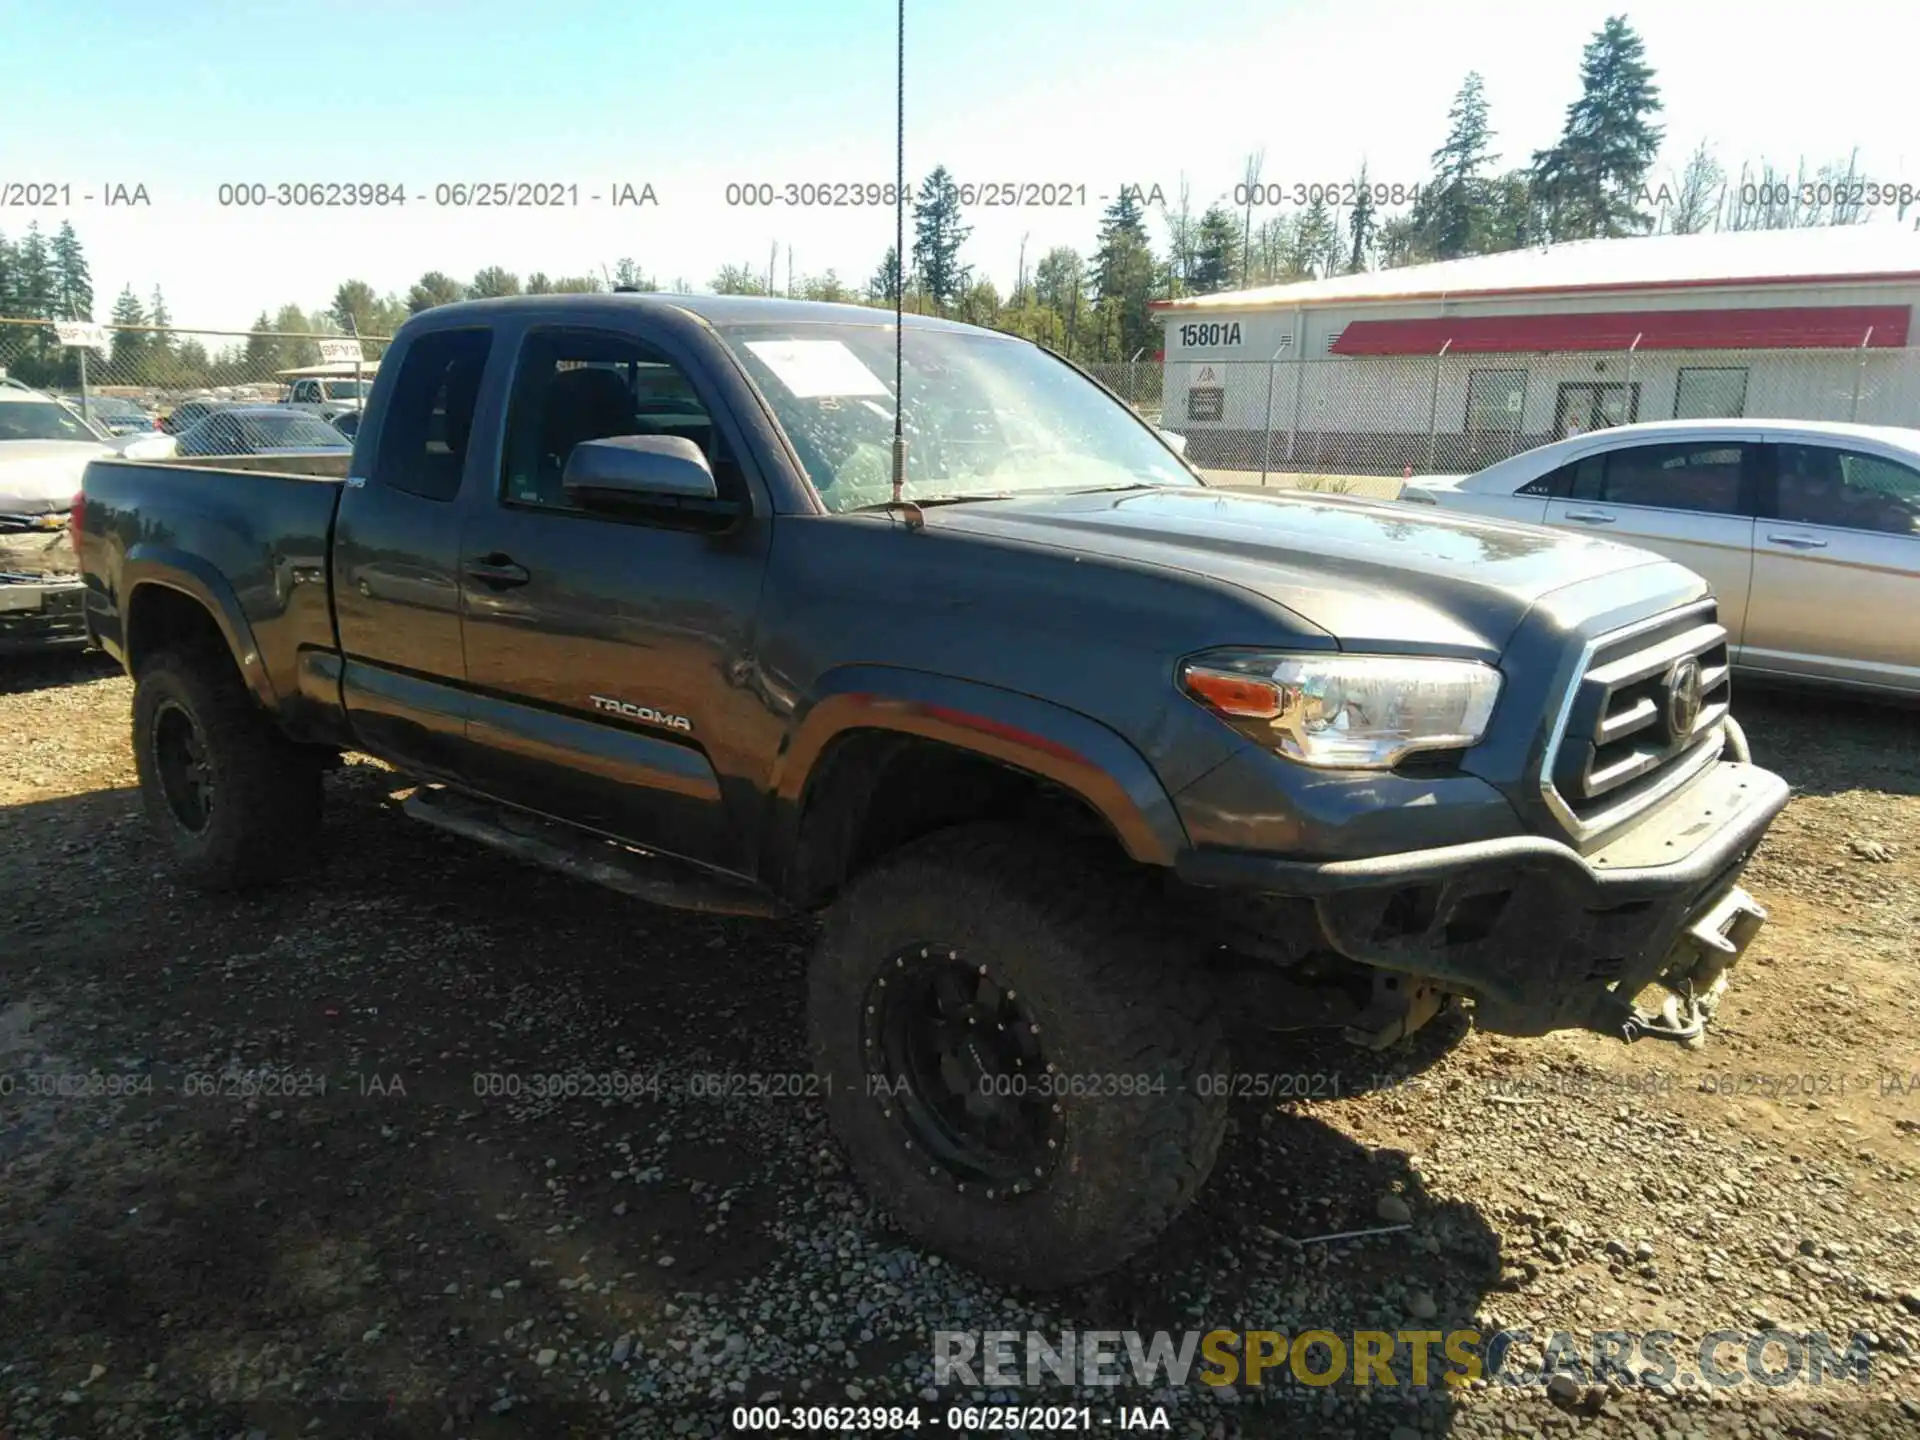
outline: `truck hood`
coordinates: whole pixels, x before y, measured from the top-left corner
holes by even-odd
[[[1401,504],[1299,492],[1252,495],[1213,488],[1171,488],[1022,498],[929,509],[929,526],[1045,545],[1213,577],[1265,597],[1333,636],[1346,648],[1471,653],[1496,659],[1530,607],[1550,592],[1599,577],[1665,563],[1649,552],[1585,536]]]
[[[17,440],[0,443],[0,513],[33,514],[67,510],[72,497],[80,489],[82,475],[89,461],[115,453],[110,446],[93,441]]]

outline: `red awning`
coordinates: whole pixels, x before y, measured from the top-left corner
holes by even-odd
[[[1437,353],[1444,344],[1450,353],[1589,351],[1625,351],[1635,345],[1644,350],[1704,350],[1754,348],[1853,348],[1866,339],[1871,348],[1898,348],[1907,345],[1910,306],[1854,306],[1707,310],[1671,310],[1450,317],[1349,322],[1329,349],[1333,355],[1421,355]]]

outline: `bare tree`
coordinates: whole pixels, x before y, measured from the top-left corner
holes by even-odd
[[[1719,228],[1721,208],[1726,187],[1726,175],[1706,139],[1702,139],[1685,162],[1670,206],[1663,206],[1663,228],[1672,234],[1695,234]]]
[[[1196,250],[1197,220],[1192,211],[1190,185],[1183,171],[1176,190],[1176,200],[1172,205],[1163,199],[1158,208],[1169,232],[1168,272],[1172,283],[1170,289],[1174,296],[1187,293],[1193,269]]]
[[[1251,216],[1264,167],[1265,150],[1263,146],[1248,154],[1243,171],[1244,195],[1242,262],[1242,285],[1251,283],[1253,230]]]
[[[1743,164],[1739,186],[1729,195],[1727,228],[1733,230],[1810,228],[1862,224],[1870,216],[1856,151],[1844,160],[1827,160],[1810,174],[1804,157],[1791,175],[1769,161],[1762,161],[1757,172]]]

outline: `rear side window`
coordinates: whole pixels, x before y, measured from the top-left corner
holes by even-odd
[[[1778,446],[1773,518],[1790,523],[1853,529],[1907,536],[1920,535],[1920,470],[1874,455],[1834,447],[1784,444]]]
[[[451,501],[458,494],[479,390],[492,340],[491,332],[482,328],[432,332],[415,340],[407,349],[381,421],[374,477],[380,484],[434,501]]]
[[[1607,452],[1599,500],[1609,503],[1722,515],[1743,515],[1742,489],[1746,447],[1737,442],[1711,441],[1674,444],[1635,446]]]
[[[1594,498],[1597,493],[1603,456],[1589,456],[1565,464],[1533,481],[1516,492],[1521,495],[1546,498]]]

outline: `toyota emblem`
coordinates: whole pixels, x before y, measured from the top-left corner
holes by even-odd
[[[1702,709],[1702,673],[1697,658],[1689,656],[1678,661],[1670,668],[1665,679],[1666,699],[1666,722],[1671,739],[1678,743],[1690,737]]]

